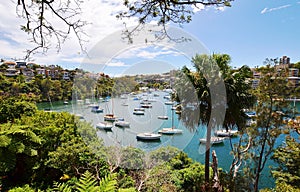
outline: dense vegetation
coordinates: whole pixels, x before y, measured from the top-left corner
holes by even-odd
[[[230,56],[217,54],[213,56],[221,72],[228,99],[225,118],[221,125],[229,129],[237,125],[241,133],[239,143],[232,145],[233,162],[229,172],[211,168],[194,161],[181,151],[171,147],[164,147],[150,153],[131,147],[105,146],[97,136],[96,131],[89,123],[80,120],[68,113],[38,111],[33,101],[50,98],[63,99],[63,92],[59,91],[60,80],[38,77],[28,83],[18,79],[22,77],[8,78],[1,76],[0,121],[0,182],[1,190],[6,191],[117,191],[187,191],[194,192],[211,190],[232,191],[257,191],[261,173],[267,160],[272,158],[279,166],[271,171],[276,181],[276,185],[273,191],[299,191],[300,163],[299,138],[290,136],[289,132],[294,130],[294,124],[284,124],[284,114],[279,112],[290,113],[283,99],[288,95],[297,96],[298,92],[293,89],[289,89],[289,83],[284,78],[284,74],[278,74],[272,66],[273,59],[266,67],[259,69],[264,75],[257,89],[252,90],[247,81],[251,74],[247,65],[235,71],[229,67]],[[199,117],[195,119],[192,112],[183,113],[181,117],[183,122],[193,131],[194,125],[201,123],[208,123],[211,109],[214,105],[210,98],[209,81],[205,80],[203,61],[211,58],[207,56],[196,56],[193,60],[196,70],[183,68],[181,74],[188,78],[180,78],[176,85],[183,85],[187,80],[191,82],[201,103]],[[89,97],[98,92],[97,96],[108,95],[115,91],[119,93],[128,92],[138,86],[132,77],[116,79],[112,79],[103,75],[101,79],[94,80],[83,76],[77,79],[76,86],[71,85],[66,94],[71,94],[73,89],[77,90],[81,98]],[[262,101],[254,104],[257,113],[256,122],[249,127],[245,126],[243,108],[250,108],[255,100]],[[276,140],[282,133],[287,133],[286,143],[278,147],[274,146]],[[21,91],[23,87],[28,87],[32,92]],[[179,86],[176,90],[185,92]],[[216,168],[216,164],[211,164]]]

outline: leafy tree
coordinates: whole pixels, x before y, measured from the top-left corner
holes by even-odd
[[[16,119],[21,118],[21,116],[29,116],[34,115],[37,109],[35,105],[35,104],[26,101],[22,98],[16,97],[0,96],[0,123],[5,123],[10,121],[12,122]]]
[[[241,129],[241,139],[235,146],[235,150],[233,151],[234,157],[234,161],[231,168],[234,176],[243,162],[247,162],[247,164],[243,167],[244,175],[248,177],[248,186],[254,187],[250,190],[258,191],[260,178],[261,173],[265,166],[267,161],[271,156],[276,140],[281,133],[285,126],[284,127],[283,119],[284,115],[289,113],[288,103],[284,100],[290,94],[290,90],[288,86],[288,82],[286,80],[286,71],[284,70],[279,71],[274,67],[277,61],[276,59],[267,59],[266,62],[267,66],[259,69],[262,75],[258,87],[252,92],[258,102],[254,105],[254,109],[256,112],[255,123],[246,129]]]
[[[286,136],[286,141],[284,145],[282,145],[276,149],[272,157],[272,158],[278,165],[279,166],[275,169],[277,170],[272,171],[272,176],[276,178],[276,187],[280,187],[277,185],[284,183],[291,186],[299,189],[300,192],[299,184],[300,180],[300,143],[295,140],[296,139],[290,136]]]

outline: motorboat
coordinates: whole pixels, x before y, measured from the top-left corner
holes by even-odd
[[[135,115],[144,115],[146,113],[144,111],[140,110],[134,110],[133,113]]]
[[[126,121],[117,121],[116,123],[115,121],[115,126],[122,127],[130,127],[130,123]]]
[[[168,120],[168,116],[158,116],[158,119],[167,120]]]
[[[173,105],[175,103],[172,101],[169,101],[165,102],[165,105]]]
[[[171,134],[169,135],[176,134],[182,134],[183,132],[183,130],[174,128],[164,128],[160,130],[159,129],[158,133],[165,134]]]
[[[140,107],[136,107],[138,108],[134,108],[134,111],[145,111],[145,109]]]
[[[221,129],[223,130],[219,130],[215,131],[215,135],[219,137],[230,137],[235,135],[239,132],[236,130],[230,130],[226,131],[226,129]]]
[[[211,137],[210,143],[213,145],[214,144],[220,144],[224,142],[225,138],[223,137]],[[199,141],[200,139],[200,143],[206,143],[207,142],[206,138],[200,138]]]
[[[93,108],[92,106],[91,112],[98,113],[102,113],[104,110],[98,106],[94,106]]]
[[[111,130],[113,126],[114,125],[110,122],[101,122],[97,124],[96,127],[96,128],[106,130]]]
[[[143,104],[142,103],[141,108],[152,108],[152,105],[150,104]]]
[[[108,114],[104,115],[104,120],[107,121],[116,121],[117,119],[117,117],[113,114]]]
[[[138,140],[147,140],[151,141],[160,140],[161,134],[151,133],[139,133],[139,135],[138,133],[136,137],[137,139]]]

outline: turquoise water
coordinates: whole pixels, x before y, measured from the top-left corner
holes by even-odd
[[[167,146],[171,145],[180,149],[187,153],[189,157],[199,162],[204,163],[205,159],[205,145],[199,143],[199,138],[205,137],[206,131],[202,126],[198,127],[195,131],[191,131],[185,127],[171,108],[171,105],[165,105],[166,100],[163,97],[168,93],[160,92],[156,93],[160,96],[149,98],[149,95],[140,95],[144,99],[152,99],[156,101],[152,103],[152,108],[145,109],[145,115],[138,116],[133,114],[134,108],[139,107],[141,100],[136,100],[132,97],[128,97],[128,99],[115,98],[105,102],[97,103],[104,109],[104,113],[92,113],[91,110],[87,105],[71,102],[67,105],[63,105],[63,102],[43,103],[38,105],[39,109],[49,108],[55,111],[66,111],[75,114],[80,114],[84,116],[85,120],[96,126],[96,124],[103,121],[103,116],[107,113],[113,113],[117,116],[123,118],[130,123],[130,128],[125,128],[113,127],[111,131],[97,131],[98,137],[103,139],[104,143],[109,146],[110,145],[133,146],[140,148],[146,151],[150,151],[163,146]],[[183,130],[183,134],[175,135],[163,135],[160,141],[156,142],[151,142],[137,141],[136,134],[143,132],[153,132],[157,133],[159,129],[172,126],[172,111],[173,113],[173,122],[176,127]],[[223,145],[212,146],[211,150],[215,150],[216,151],[220,167],[228,171],[233,158],[230,154],[231,149],[229,140],[225,140]],[[270,187],[274,187],[274,181],[270,174],[270,170],[269,166],[277,166],[269,159],[262,173],[261,179],[260,188]],[[166,115],[170,118],[167,120],[163,120],[156,118],[161,115]],[[277,141],[276,145],[280,145],[284,140],[284,136],[281,136]],[[296,102],[297,111],[300,111],[300,102]],[[239,138],[232,138],[233,143],[237,142]],[[128,104],[128,106],[123,106],[124,102]]]

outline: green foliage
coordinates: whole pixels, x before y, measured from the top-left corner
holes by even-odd
[[[120,167],[128,169],[134,169],[136,170],[143,169],[145,165],[144,164],[144,159],[145,155],[143,151],[140,149],[132,147],[127,147],[122,150],[122,154]]]
[[[285,145],[283,145],[277,148],[274,153],[272,157],[273,160],[277,163],[278,163],[278,167],[273,171],[272,172],[273,177],[275,177],[277,185],[284,183],[293,187],[298,187],[299,189],[300,177],[300,143],[293,138],[289,136],[286,139]]]
[[[99,186],[100,191],[106,192],[115,191],[117,183],[116,178],[116,174],[112,174],[107,176],[106,176],[100,180],[100,188]]]
[[[72,188],[68,185],[66,183],[62,183],[54,182],[52,191],[57,192],[72,192]]]
[[[261,76],[258,87],[252,93],[255,97],[257,101],[256,105],[254,107],[256,114],[255,119],[256,123],[241,132],[246,135],[240,136],[241,140],[235,148],[235,160],[241,163],[244,159],[247,163],[244,167],[244,175],[248,176],[248,181],[250,182],[249,186],[253,186],[253,191],[258,191],[258,187],[261,173],[264,168],[274,149],[276,140],[283,130],[284,129],[283,118],[285,114],[289,114],[289,110],[288,104],[284,99],[289,95],[291,91],[286,80],[286,71],[284,70],[279,71],[274,67],[277,62],[277,59],[266,59],[266,67],[259,69]]]
[[[145,184],[146,191],[163,191],[167,192],[172,191],[176,191],[180,188],[176,186],[175,187],[172,168],[166,163],[165,163],[155,167],[151,170],[150,175]]]
[[[166,146],[168,147],[162,147],[156,150],[151,152],[150,155],[151,160],[153,165],[160,164],[165,162],[169,162],[170,160],[174,161],[175,157],[179,157],[183,152],[181,151],[177,148],[170,146]]]
[[[205,179],[204,177],[205,173],[204,169],[204,165],[202,165],[198,163],[194,163],[190,165],[190,166],[177,171],[176,170],[174,174],[176,179],[175,184],[185,191],[196,192],[201,191],[202,187],[205,183]]]
[[[77,188],[76,186],[77,191],[82,192],[94,192],[99,191],[99,188],[95,185],[97,185],[97,181],[96,180],[90,172],[86,171],[80,178],[78,183],[76,183]],[[100,187],[100,191],[104,189],[105,189],[105,187],[103,188]]]
[[[22,98],[14,97],[0,97],[0,123],[6,123],[10,121],[12,122],[13,121],[16,119],[22,118],[20,117],[22,116],[31,116],[35,113],[37,109],[35,105],[35,104],[26,101]]]
[[[12,189],[9,190],[9,192],[35,192],[37,191],[32,188],[27,184],[21,187],[16,187]]]

